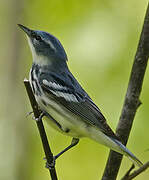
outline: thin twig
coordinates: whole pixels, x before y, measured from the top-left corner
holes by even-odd
[[[131,73],[130,77],[127,91],[122,111],[118,125],[116,131],[117,136],[121,139],[123,144],[126,145],[127,143],[133,122],[139,103],[140,105],[140,101],[139,99],[142,87],[144,76],[146,70],[149,54],[149,4],[148,6],[145,18],[143,27],[138,46],[135,58],[134,57],[134,62]],[[122,155],[119,154],[113,151],[110,151],[109,157],[104,172],[102,179],[103,180],[115,180],[117,176],[120,166],[122,158]]]
[[[132,166],[130,168],[126,173],[121,179],[122,180],[127,180],[127,179],[129,176],[131,172],[135,167],[133,163]]]
[[[39,131],[42,142],[43,148],[45,153],[46,159],[48,164],[52,164],[53,162],[53,155],[50,148],[47,137],[42,121],[41,119],[40,121],[36,121],[37,126]],[[25,78],[24,82],[28,96],[33,110],[34,116],[35,118],[39,118],[39,117],[41,113],[38,107],[38,105],[33,94],[29,81],[26,79]],[[58,180],[55,168],[55,166],[54,166],[50,168],[48,168],[50,173],[51,177],[52,180]]]
[[[125,174],[123,178],[120,180],[131,180],[135,178],[137,176],[143,172],[148,168],[149,168],[149,161],[146,163],[138,169],[131,174],[129,172],[129,175]],[[133,169],[129,170],[130,171]]]

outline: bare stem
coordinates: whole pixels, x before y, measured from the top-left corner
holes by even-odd
[[[148,5],[145,18],[143,27],[138,46],[134,60],[134,61],[129,81],[128,88],[126,94],[125,99],[120,118],[116,131],[117,136],[121,139],[123,144],[126,145],[127,143],[133,122],[137,109],[140,103],[139,99],[142,88],[142,87],[144,76],[146,70],[149,54],[149,5]],[[122,158],[122,155],[119,154],[111,150],[109,156],[104,172],[102,179],[103,180],[115,180],[117,176],[120,166]]]
[[[50,148],[47,137],[42,121],[41,119],[40,121],[36,121],[37,126],[39,131],[42,142],[43,148],[45,153],[46,159],[48,164],[52,164],[53,162],[53,155]],[[35,118],[39,118],[40,114],[40,110],[38,109],[38,105],[32,91],[29,81],[26,79],[25,78],[24,82],[28,96],[33,110],[34,116]],[[55,168],[55,166],[54,166],[50,168],[48,168],[50,172],[51,178],[53,180],[58,180]]]
[[[138,169],[132,173],[130,175],[130,173],[132,169],[132,166],[129,170],[124,176],[121,180],[131,180],[135,178],[137,176],[143,172],[148,168],[149,168],[149,161],[146,163]],[[128,174],[128,172],[129,172],[129,173]]]
[[[133,163],[132,166],[130,168],[122,178],[121,180],[127,180],[127,179],[129,176],[131,172],[135,167]]]

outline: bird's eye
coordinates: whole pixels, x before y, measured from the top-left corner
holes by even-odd
[[[37,40],[41,40],[41,37],[37,35],[36,35],[35,39]]]
[[[34,32],[33,31],[31,35],[32,37],[33,38],[39,41],[40,39],[41,41],[41,37]]]

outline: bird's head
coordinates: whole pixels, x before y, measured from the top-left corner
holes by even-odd
[[[40,31],[32,30],[20,24],[17,25],[26,33],[28,40],[30,48],[31,48],[33,59],[34,62],[41,65],[43,64],[44,65],[49,64],[53,62],[63,62],[63,63],[67,61],[67,56],[65,51],[63,47],[58,39],[52,35],[46,32],[42,31]]]

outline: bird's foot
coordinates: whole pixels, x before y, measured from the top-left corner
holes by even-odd
[[[46,113],[43,111],[41,111],[40,116],[37,118],[36,119],[33,115],[32,119],[36,121],[41,121],[44,116],[46,116]]]
[[[39,118],[35,118],[34,113],[32,110],[31,112],[29,112],[26,114],[26,118],[32,114],[33,114],[32,117],[33,120],[38,121]]]
[[[56,159],[54,155],[53,158],[53,160],[50,164],[45,157],[44,160],[46,160],[46,164],[45,167],[49,169],[50,169],[54,168],[56,163]]]
[[[32,112],[28,112],[26,115],[26,118],[32,114],[33,114],[33,111],[30,111]]]

